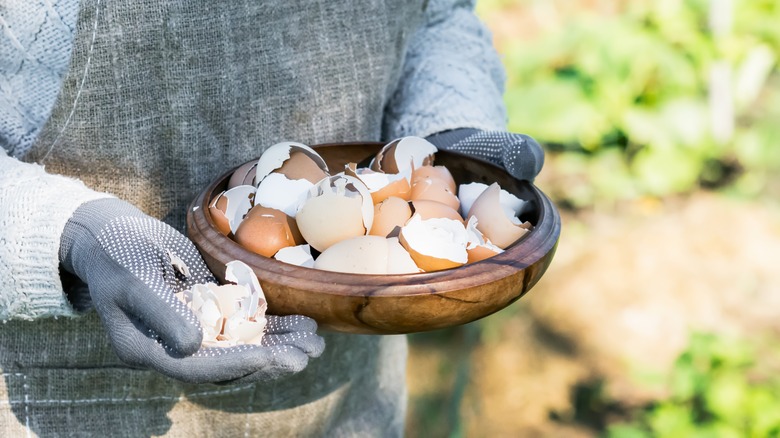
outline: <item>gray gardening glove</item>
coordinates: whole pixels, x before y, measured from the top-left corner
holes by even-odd
[[[469,128],[462,128],[434,134],[426,139],[432,143],[440,149],[458,152],[483,159],[504,167],[507,171],[518,179],[533,181],[541,170],[544,162],[544,153],[539,143],[529,136],[499,131],[485,131]]]
[[[245,345],[227,348],[201,348],[202,330],[196,316],[173,294],[199,283],[216,282],[194,245],[184,236],[169,226],[144,214],[130,204],[117,199],[101,199],[88,202],[79,207],[66,225],[61,242],[60,257],[63,267],[87,284],[89,297],[99,315],[119,358],[131,366],[149,368],[182,381],[194,383],[271,380],[303,370],[311,357],[318,357],[324,349],[324,340],[315,334],[317,327],[315,320],[302,316],[269,316],[265,335],[261,346]],[[188,269],[174,267],[173,260],[182,262]]]

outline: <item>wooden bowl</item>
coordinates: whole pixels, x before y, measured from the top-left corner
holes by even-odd
[[[268,302],[270,315],[302,314],[314,318],[322,329],[341,332],[364,334],[396,334],[426,331],[467,323],[501,310],[527,293],[543,275],[552,260],[559,238],[561,226],[559,213],[546,195],[529,182],[515,179],[503,169],[485,161],[446,151],[438,151],[435,164],[447,166],[457,183],[482,182],[488,184],[496,182],[504,189],[523,199],[532,201],[533,209],[520,218],[534,224],[533,229],[503,253],[483,261],[444,271],[399,275],[373,275],[338,273],[295,266],[250,252],[216,230],[207,205],[216,194],[224,190],[234,169],[218,178],[201,192],[189,207],[187,216],[188,234],[217,278],[224,283],[225,263],[239,259],[252,267],[262,286]],[[332,172],[339,172],[347,162],[360,162],[373,155],[382,147],[383,143],[347,143],[313,146],[326,161]]]

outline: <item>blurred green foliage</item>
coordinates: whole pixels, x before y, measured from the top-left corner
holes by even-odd
[[[773,171],[780,170],[780,76],[776,60],[780,49],[780,2],[772,0],[733,1],[733,9],[725,12],[729,31],[716,37],[707,21],[714,0],[661,0],[653,1],[617,2],[619,13],[598,15],[581,11],[556,28],[524,39],[513,39],[501,45],[509,80],[505,98],[509,114],[509,130],[528,133],[549,146],[548,163],[564,174],[563,180],[583,182],[558,193],[576,206],[589,205],[600,200],[618,200],[647,195],[656,196],[683,193],[702,187],[724,187],[747,196],[761,193]],[[717,64],[730,76],[727,94],[735,129],[723,139],[714,134],[723,122],[712,122],[716,104],[711,103],[712,87],[709,80]],[[492,0],[481,6],[482,15],[503,7],[522,12],[524,6],[533,7],[534,1]]]
[[[634,414],[634,421],[609,426],[606,434],[608,438],[691,437],[725,438],[738,437],[780,437],[780,379],[770,373],[762,373],[756,362],[756,352],[744,343],[712,335],[698,334],[693,336],[689,348],[676,361],[669,383],[671,396]]]

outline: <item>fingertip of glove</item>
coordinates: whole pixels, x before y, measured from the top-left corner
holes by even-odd
[[[509,172],[517,178],[532,181],[540,173],[544,163],[544,151],[540,144],[531,136],[524,134],[516,134],[519,141],[515,141],[506,143],[502,152],[502,161]]]
[[[200,329],[186,325],[180,327],[166,339],[166,344],[177,353],[187,356],[194,354],[201,348],[203,334]]]

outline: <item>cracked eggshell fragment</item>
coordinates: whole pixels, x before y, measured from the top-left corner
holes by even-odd
[[[406,200],[396,197],[389,197],[374,206],[374,219],[369,234],[377,236],[386,237],[397,227],[401,227],[412,217],[412,210],[409,204]]]
[[[497,183],[493,183],[479,195],[472,205],[468,214],[469,219],[474,215],[478,221],[476,226],[479,231],[494,244],[502,249],[506,248],[526,234],[531,226],[528,222],[522,223],[516,215],[514,208],[519,204],[507,205],[501,204],[500,188]]]
[[[301,143],[285,141],[273,145],[264,151],[257,163],[256,180],[258,184],[272,173],[280,173],[292,180],[305,179],[314,184],[328,175],[328,168],[323,158],[312,148]]]
[[[370,236],[359,236],[341,241],[331,246],[320,255],[315,262],[315,268],[329,271],[362,274],[375,274],[379,275],[417,273],[421,271],[416,265],[409,254],[398,242],[398,238],[388,238],[368,235]]]
[[[412,186],[417,182],[429,178],[435,180],[444,184],[448,188],[451,193],[456,193],[457,187],[455,180],[449,170],[444,166],[436,166],[427,165],[418,167],[412,170],[411,181]]]
[[[178,298],[187,304],[200,321],[204,335],[203,340],[203,347],[228,347],[244,344],[260,344],[266,324],[265,315],[267,304],[258,280],[249,266],[239,261],[234,261],[227,264],[226,279],[234,284],[217,285],[213,283],[195,285],[189,290],[177,294]]]
[[[411,186],[409,182],[409,172],[394,174],[389,174],[372,170],[368,168],[357,168],[355,163],[350,163],[345,166],[344,174],[360,179],[365,184],[371,194],[373,202],[375,205],[392,196],[406,200],[409,200],[411,195]]]
[[[216,226],[220,232],[226,235],[235,234],[236,230],[246,214],[253,207],[256,190],[254,186],[244,185],[240,185],[224,192],[214,198],[209,207],[209,211]]]
[[[315,185],[305,179],[290,180],[286,176],[276,173],[271,173],[260,182],[255,199],[255,204],[283,211],[288,216],[295,217],[300,206],[304,201],[308,195],[309,190]]]
[[[460,206],[460,201],[453,191],[450,190],[446,183],[429,177],[425,177],[416,181],[412,186],[411,197],[411,201],[422,200],[426,200],[435,201],[447,205],[457,211]]]
[[[309,191],[308,197],[301,206],[296,217],[298,227],[305,241],[313,248],[321,252],[337,242],[352,237],[366,235],[371,228],[373,222],[374,208],[371,196],[366,187],[359,179],[346,175],[336,175],[322,180]]]
[[[468,263],[474,263],[494,256],[503,252],[503,250],[485,238],[481,232],[477,229],[477,217],[472,215],[466,225],[467,237],[467,243]]]
[[[302,242],[295,220],[280,210],[257,205],[250,209],[234,234],[234,240],[247,250],[268,257],[273,257],[281,248],[298,245]]]
[[[460,184],[458,191],[458,196],[460,200],[460,212],[463,217],[467,217],[473,203],[489,186],[482,183],[474,182],[467,184]],[[528,201],[523,200],[501,188],[499,198],[500,202],[505,211],[512,211],[515,216],[519,216],[529,205]]]
[[[458,212],[450,206],[431,200],[415,200],[410,202],[414,213],[420,215],[422,220],[437,218],[445,218],[455,220],[465,224],[463,219]]]
[[[432,165],[434,159],[434,155],[438,150],[435,145],[420,137],[412,136],[408,136],[393,140],[387,144],[380,150],[372,161],[370,166],[372,170],[393,174],[405,172],[410,172],[414,168],[420,167],[424,165]]]
[[[244,164],[235,170],[228,181],[227,190],[240,185],[250,185],[255,186],[255,178],[257,163],[257,161],[253,161]]]
[[[293,246],[280,249],[274,256],[275,259],[282,262],[298,266],[310,268],[314,268],[314,260],[311,253],[310,245],[306,244]]]
[[[468,255],[466,249],[467,239],[465,227],[462,222],[443,218],[439,218],[423,220],[419,215],[415,214],[400,231],[399,239],[401,244],[409,253],[417,266],[427,272],[459,267],[468,262]]]

